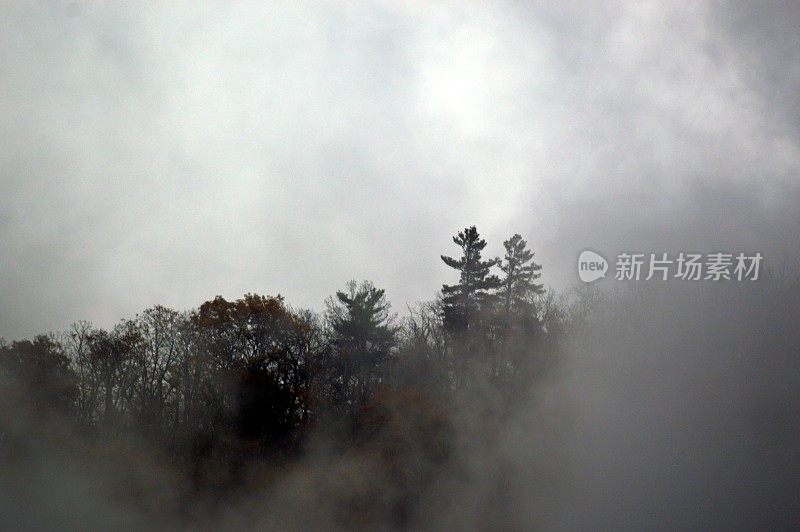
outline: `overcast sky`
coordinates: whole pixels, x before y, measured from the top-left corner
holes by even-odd
[[[0,21],[0,336],[14,339],[88,319],[105,326],[159,302],[182,310],[219,294],[233,299],[247,292],[284,295],[294,305],[321,309],[325,298],[352,278],[368,278],[386,289],[395,309],[433,297],[443,282],[455,280],[438,256],[457,253],[450,236],[474,223],[489,242],[489,255],[500,254],[502,240],[519,231],[536,251],[547,284],[561,289],[577,281],[574,260],[586,246],[611,255],[619,251],[762,251],[766,265],[796,265],[800,213],[800,4],[763,2],[746,9],[732,4],[595,2],[552,7],[553,2],[412,3],[164,3],[51,2],[2,2]]]

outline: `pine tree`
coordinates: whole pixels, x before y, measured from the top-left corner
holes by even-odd
[[[327,319],[331,332],[331,341],[337,352],[337,364],[342,382],[342,390],[345,399],[354,408],[367,397],[373,382],[379,381],[381,365],[388,360],[391,350],[396,346],[398,329],[393,322],[393,316],[389,314],[390,305],[386,299],[384,290],[376,288],[371,282],[365,281],[358,286],[355,281],[350,281],[347,286],[347,291],[338,291],[335,298],[329,298],[327,305]]]
[[[493,302],[494,294],[491,292],[500,286],[500,281],[496,275],[490,274],[490,269],[498,263],[498,259],[482,260],[481,252],[486,247],[486,241],[481,238],[475,226],[471,226],[460,232],[452,240],[463,250],[460,260],[445,256],[440,257],[446,264],[460,272],[459,283],[454,285],[443,285],[443,311],[445,328],[451,332],[462,332],[468,330],[479,312]]]
[[[505,256],[499,267],[505,275],[502,279],[502,286],[497,293],[507,317],[516,314],[523,314],[532,310],[530,300],[531,296],[542,293],[544,286],[535,282],[540,276],[541,266],[532,261],[534,253],[527,248],[527,243],[518,233],[503,243],[505,250]]]

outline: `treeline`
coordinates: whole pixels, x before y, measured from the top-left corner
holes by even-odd
[[[458,273],[457,283],[443,286],[440,297],[410,309],[402,320],[392,313],[384,291],[369,282],[351,283],[328,299],[324,313],[293,309],[281,296],[246,295],[232,302],[219,296],[183,313],[157,305],[106,330],[81,321],[65,332],[0,345],[0,395],[5,407],[0,410],[0,449],[7,455],[24,446],[25,435],[14,430],[15,405],[22,405],[35,416],[65,418],[89,442],[134,435],[137,442],[158,448],[198,487],[215,488],[245,484],[253,463],[286,463],[300,454],[310,433],[323,431],[343,449],[369,445],[384,455],[399,482],[413,483],[396,459],[403,436],[413,439],[426,464],[446,463],[452,450],[452,411],[491,392],[494,401],[486,416],[499,416],[524,394],[553,361],[569,317],[561,302],[537,282],[541,271],[525,241],[517,234],[504,242],[504,257],[487,259],[482,256],[486,243],[472,226],[453,238],[460,251],[456,257],[441,256],[444,263]]]

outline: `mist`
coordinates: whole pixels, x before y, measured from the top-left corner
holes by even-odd
[[[2,7],[2,175],[0,179],[0,237],[8,260],[0,264],[0,290],[4,299],[0,336],[26,337],[83,319],[108,326],[153,304],[187,309],[213,294],[281,293],[299,306],[321,309],[330,291],[351,278],[369,278],[385,288],[397,309],[428,299],[448,277],[442,269],[421,266],[449,244],[449,234],[474,222],[498,252],[509,233],[519,232],[531,239],[550,285],[566,290],[574,281],[574,259],[581,249],[679,251],[734,248],[768,253],[774,264],[795,263],[799,222],[797,108],[799,10],[790,2],[767,2],[756,9],[715,2],[678,6],[662,3],[592,5],[502,2],[440,8],[413,3],[264,5],[260,4],[131,7],[54,1],[40,6],[9,2]]]
[[[10,529],[448,529],[485,530],[796,529],[800,524],[800,283],[800,8],[792,2],[603,3],[497,2],[435,5],[414,2],[261,4],[256,2],[137,6],[59,1],[0,5],[0,398],[0,526]],[[624,253],[762,254],[762,270],[756,280],[618,280],[616,258]],[[588,248],[609,260],[608,275],[590,284],[579,281],[577,257]]]
[[[569,444],[579,492],[578,528],[625,529],[697,529],[720,528],[790,530],[798,521],[798,399],[796,390],[800,369],[798,362],[798,284],[774,278],[758,287],[707,286],[700,289],[670,288],[630,294],[604,311],[568,364],[575,368],[566,385],[578,417]]]

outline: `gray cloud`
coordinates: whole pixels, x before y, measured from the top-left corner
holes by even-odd
[[[370,278],[386,288],[395,306],[430,297],[449,277],[437,256],[451,250],[450,235],[467,224],[477,224],[498,254],[504,237],[521,231],[536,249],[548,283],[563,287],[575,281],[573,258],[586,245],[605,251],[726,248],[764,251],[775,264],[796,260],[799,214],[797,109],[798,43],[794,30],[797,8],[777,3],[753,11],[728,5],[610,4],[606,6],[501,3],[442,8],[404,3],[272,6],[258,4],[130,7],[54,2],[39,7],[9,3],[0,8],[1,117],[0,232],[4,260],[0,266],[0,335],[16,338],[85,318],[105,324],[158,302],[183,309],[219,293],[232,297],[247,291],[284,294],[294,304],[316,307],[349,278]]]

